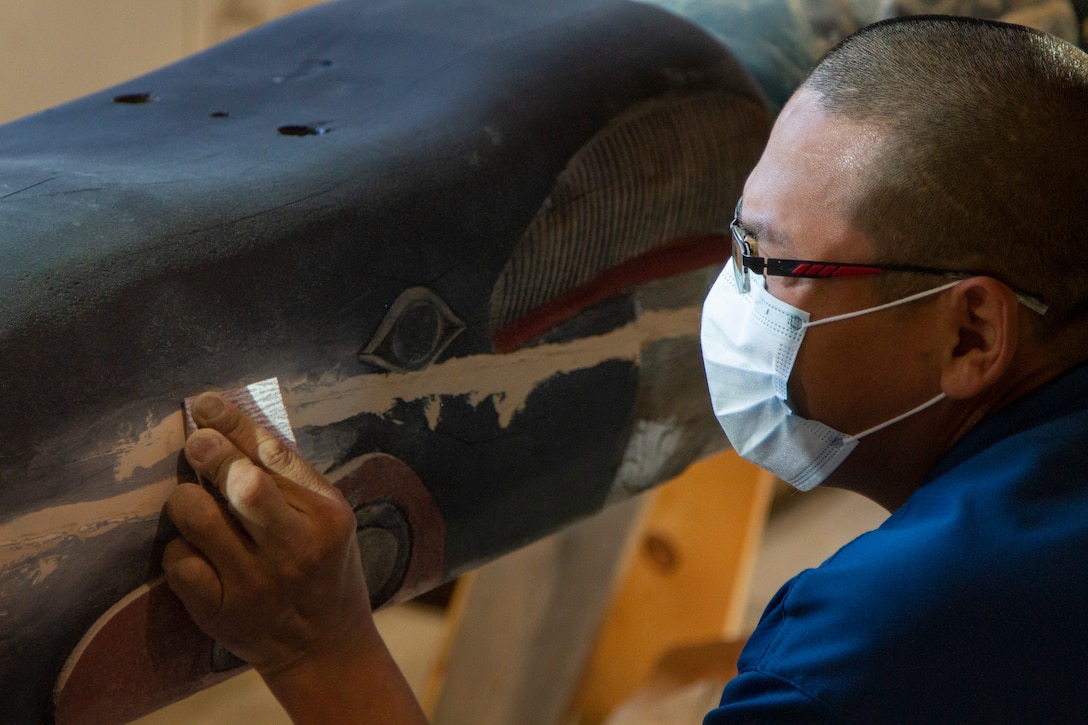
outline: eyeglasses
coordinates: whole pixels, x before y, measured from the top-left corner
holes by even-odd
[[[732,259],[737,287],[744,294],[750,290],[749,271],[765,276],[774,276],[798,278],[836,278],[873,275],[885,272],[900,272],[936,275],[949,279],[966,279],[973,276],[994,276],[989,274],[947,270],[915,265],[893,265],[832,262],[758,257],[758,245],[754,238],[740,222],[739,216],[743,199],[737,202],[734,218],[730,225],[732,240]],[[1010,286],[1022,304],[1041,315],[1046,313],[1048,305],[1039,298],[1016,290]]]

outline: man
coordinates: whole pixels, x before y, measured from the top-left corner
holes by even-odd
[[[737,278],[728,268],[709,296],[704,312],[704,354],[715,407],[735,447],[803,488],[819,482],[861,492],[894,513],[883,526],[846,546],[818,569],[803,573],[777,593],[738,663],[739,673],[706,723],[765,721],[934,722],[1072,722],[1088,716],[1088,624],[1078,603],[1088,601],[1088,582],[1081,563],[1088,554],[1088,371],[1079,365],[1088,357],[1088,227],[1082,205],[1088,197],[1088,56],[1032,30],[968,20],[915,19],[870,27],[829,53],[781,113],[763,156],[746,184],[734,234],[762,257],[909,266],[909,270],[814,279],[748,273],[749,293],[737,292]],[[791,414],[766,422],[783,404],[773,391],[754,422],[742,408],[762,379],[742,369],[767,348],[780,369]],[[786,332],[768,343],[742,322],[778,318]]]
[[[871,25],[830,52],[782,111],[762,158],[746,184],[733,228],[734,255],[708,297],[704,312],[704,358],[716,413],[737,451],[805,490],[822,482],[862,493],[894,512],[885,525],[846,546],[820,568],[799,574],[770,603],[708,725],[737,722],[1070,722],[1088,716],[1088,572],[1088,366],[1088,232],[1083,206],[1088,197],[1088,56],[1073,47],[1026,28],[964,19],[920,18]],[[187,456],[227,497],[230,515],[198,486],[179,486],[167,506],[182,535],[165,554],[166,576],[200,626],[254,665],[298,722],[423,722],[423,716],[373,628],[348,508],[314,470],[215,396],[204,396],[194,410],[202,429],[187,442]]]

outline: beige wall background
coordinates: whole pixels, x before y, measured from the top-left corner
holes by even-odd
[[[4,70],[0,88],[0,124],[117,84],[173,62],[266,21],[316,3],[317,0],[0,0],[0,68]]]

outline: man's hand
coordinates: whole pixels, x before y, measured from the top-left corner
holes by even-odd
[[[296,721],[308,721],[367,722],[423,722],[421,712],[374,627],[357,541],[354,514],[342,495],[297,454],[218,395],[205,394],[194,403],[193,416],[200,429],[187,440],[184,452],[195,470],[222,494],[222,503],[200,485],[180,484],[168,500],[166,510],[182,535],[166,547],[163,563],[167,581],[184,603],[196,624],[234,653],[252,664]]]

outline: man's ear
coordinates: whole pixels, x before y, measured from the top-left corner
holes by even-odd
[[[987,277],[971,277],[950,290],[952,326],[955,331],[955,339],[950,341],[950,349],[945,361],[941,378],[942,389],[951,399],[964,399],[974,397],[994,384],[1005,374],[1013,360],[1019,341],[1019,305],[1015,293],[1007,286],[995,279]]]

